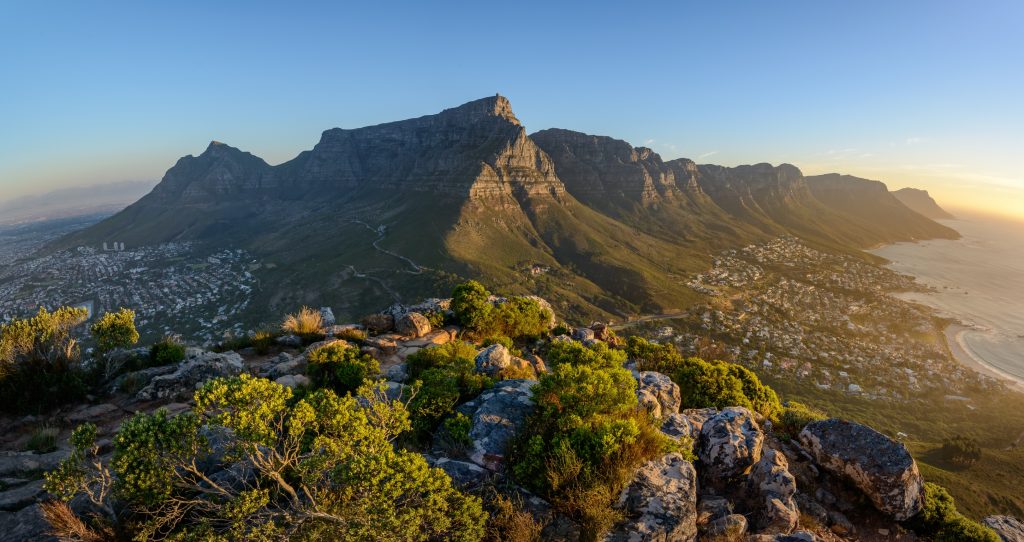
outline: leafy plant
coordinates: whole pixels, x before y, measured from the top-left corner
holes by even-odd
[[[100,352],[108,352],[117,348],[127,348],[137,343],[140,336],[135,325],[135,312],[126,308],[122,308],[118,311],[107,313],[91,326],[90,330],[97,343],[97,347]]]
[[[827,418],[825,413],[795,401],[788,401],[782,410],[777,428],[778,432],[791,438],[796,438],[805,426],[809,423]]]
[[[335,341],[315,349],[307,355],[308,362],[307,373],[316,387],[327,387],[339,394],[343,395],[355,392],[366,380],[379,375],[379,364],[374,358],[341,341]]]
[[[0,410],[11,412],[21,412],[44,409],[83,398],[91,384],[91,378],[81,365],[80,347],[72,332],[85,321],[88,312],[83,308],[60,307],[52,313],[41,307],[35,316],[24,319],[16,319],[6,324],[0,324]]]
[[[185,357],[186,350],[184,346],[177,337],[169,335],[150,346],[150,364],[153,366],[162,366],[180,363]]]
[[[964,516],[957,511],[953,497],[949,494],[945,488],[930,482],[926,482],[924,488],[924,502],[922,511],[907,522],[918,534],[931,537],[935,542],[999,542],[1000,538],[995,532],[979,523]]]
[[[975,464],[981,457],[981,448],[977,440],[969,437],[957,435],[944,441],[941,450],[942,455],[948,460],[957,465],[962,467],[966,467]]]

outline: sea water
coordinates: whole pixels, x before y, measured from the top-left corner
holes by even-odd
[[[1024,223],[979,215],[959,214],[957,219],[939,221],[961,233],[960,240],[934,240],[889,245],[870,251],[891,261],[890,269],[917,277],[919,282],[934,288],[935,292],[906,294],[899,297],[934,307],[942,315],[957,319],[970,328],[961,333],[960,342],[969,355],[985,364],[1024,381]]]

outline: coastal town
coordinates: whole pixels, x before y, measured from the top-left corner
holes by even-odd
[[[0,269],[0,323],[31,314],[41,307],[52,309],[64,305],[83,306],[91,316],[125,307],[135,310],[137,324],[144,337],[157,338],[166,334],[180,335],[197,344],[211,344],[223,339],[225,335],[244,333],[238,317],[248,306],[257,281],[253,274],[261,265],[242,249],[226,250],[201,255],[194,243],[180,242],[133,248],[115,240],[100,246],[84,246],[18,260]]]
[[[941,333],[944,324],[926,307],[903,301],[889,294],[922,289],[913,279],[851,255],[832,254],[813,249],[793,237],[781,237],[771,242],[723,252],[713,263],[713,267],[689,281],[690,287],[709,296],[709,302],[674,319],[647,323],[647,333],[656,340],[673,342],[683,352],[694,355],[717,354],[776,379],[796,380],[814,385],[817,389],[862,397],[871,400],[909,401],[924,394],[938,394],[946,400],[968,403],[967,391],[1000,387],[1001,382],[964,367],[952,358]]]

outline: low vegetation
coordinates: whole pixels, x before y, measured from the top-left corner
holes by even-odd
[[[413,396],[408,406],[412,417],[412,425],[421,440],[426,440],[444,418],[452,413],[457,405],[475,397],[493,384],[493,380],[474,371],[476,349],[473,345],[462,341],[454,341],[446,344],[421,350],[409,356],[406,361],[409,381],[413,383]]]
[[[99,461],[95,426],[83,425],[72,434],[73,454],[47,476],[46,489],[66,502],[80,495],[103,512],[98,517],[77,517],[67,506],[51,505],[46,511],[59,535],[69,539],[174,540],[375,540],[384,532],[394,541],[452,540],[471,541],[482,539],[487,516],[479,498],[456,491],[443,471],[429,468],[421,455],[394,448],[393,441],[410,427],[408,413],[400,402],[387,401],[381,389],[363,388],[356,399],[322,388],[295,402],[290,390],[270,381],[246,376],[211,381],[196,393],[194,411],[172,417],[164,411],[137,414],[123,424],[114,440],[114,456],[109,465]]]
[[[963,515],[957,511],[953,497],[948,493],[946,489],[931,482],[926,482],[924,490],[924,505],[922,511],[909,522],[912,528],[919,534],[931,537],[934,542],[1000,542],[1000,538],[994,531]]]
[[[499,304],[493,304],[490,300],[492,294],[482,285],[475,281],[468,281],[457,286],[453,291],[451,308],[457,322],[463,326],[466,331],[480,338],[492,336],[504,336],[516,340],[534,339],[547,333],[552,315],[547,309],[542,308],[536,300],[526,297],[511,297]]]
[[[542,375],[533,393],[538,409],[529,420],[521,438],[512,449],[512,472],[518,481],[550,500],[555,507],[581,524],[585,539],[596,540],[611,527],[618,515],[611,506],[638,466],[673,447],[670,440],[662,434],[639,408],[636,396],[636,381],[628,370],[622,368],[623,354],[601,346],[587,347],[577,342],[553,343],[549,356],[554,360],[552,372]]]
[[[975,464],[981,459],[982,453],[981,448],[977,440],[973,438],[957,435],[944,441],[941,449],[941,453],[944,458],[955,465],[962,467],[967,467]]]
[[[308,341],[317,340],[323,336],[325,331],[322,316],[320,312],[309,307],[304,306],[297,313],[287,315],[283,321],[281,327],[284,332],[298,336]]]
[[[90,330],[99,351],[104,353],[119,348],[128,348],[137,343],[140,337],[135,325],[135,312],[122,307],[119,311],[107,313],[91,326]]]
[[[150,361],[153,366],[161,366],[175,364],[181,362],[185,357],[185,347],[177,337],[168,335],[150,347]]]
[[[329,388],[341,396],[355,392],[368,379],[375,378],[379,373],[379,365],[377,360],[342,341],[335,341],[314,349],[307,354],[308,365],[307,373],[316,388]]]

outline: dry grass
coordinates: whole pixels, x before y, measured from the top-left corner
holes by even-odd
[[[542,531],[545,525],[538,521],[527,511],[523,509],[521,499],[517,497],[511,498],[494,491],[492,497],[487,501],[492,515],[487,524],[485,540],[489,542],[542,542]]]
[[[115,539],[114,533],[108,529],[97,530],[87,525],[66,503],[59,501],[49,501],[41,504],[42,515],[50,526],[50,534],[63,542],[102,542]]]
[[[303,306],[298,313],[287,315],[282,324],[282,329],[287,333],[302,336],[322,335],[324,332],[324,327],[322,317],[319,311]]]

